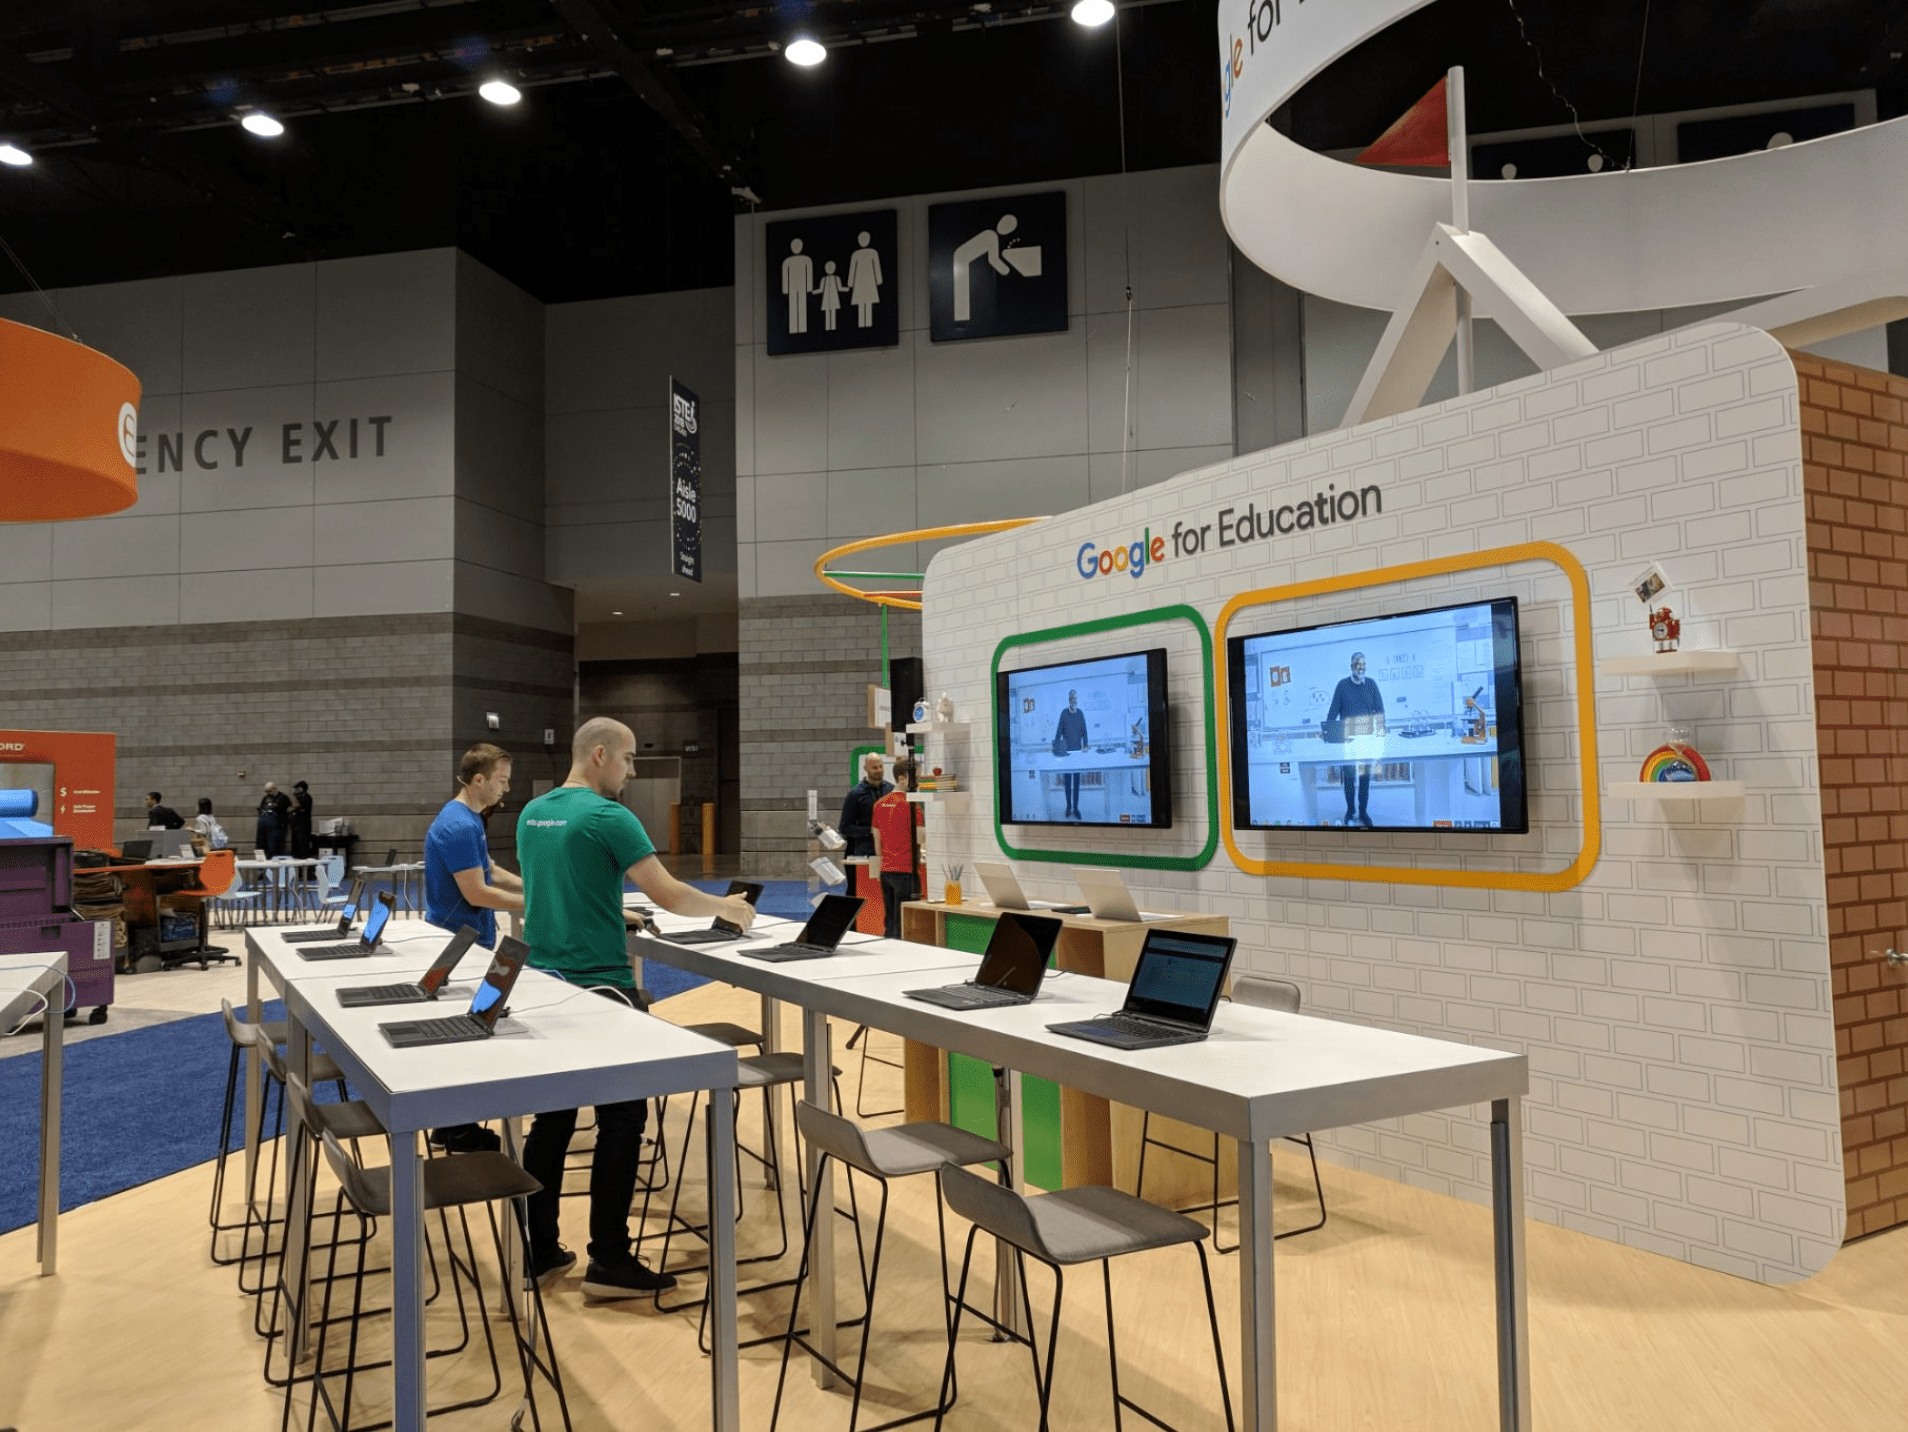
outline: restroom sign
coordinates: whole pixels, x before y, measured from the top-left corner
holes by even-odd
[[[1067,201],[1063,190],[930,206],[928,211],[930,333],[934,342],[1067,330]]]
[[[773,356],[898,345],[899,268],[896,209],[773,222],[765,225],[765,301],[768,353]]]

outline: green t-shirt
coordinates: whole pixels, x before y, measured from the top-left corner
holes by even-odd
[[[628,958],[622,904],[625,871],[656,851],[638,819],[627,808],[587,788],[564,786],[530,801],[521,813],[517,833],[517,856],[525,893],[525,935],[531,967],[550,970],[579,985],[606,984],[632,989],[634,983]]]

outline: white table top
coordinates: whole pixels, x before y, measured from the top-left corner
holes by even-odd
[[[0,1030],[11,1029],[41,1011],[43,998],[52,1005],[54,995],[64,984],[68,966],[65,951],[53,951],[0,955]],[[62,997],[57,1004],[63,1009],[65,1001]]]
[[[712,947],[659,949],[655,958],[808,1008],[1047,1078],[1082,1091],[1164,1113],[1233,1138],[1264,1140],[1302,1132],[1515,1096],[1528,1092],[1528,1068],[1525,1056],[1346,1023],[1222,1003],[1211,1037],[1201,1043],[1127,1052],[1053,1033],[1045,1025],[1119,1009],[1127,987],[1073,972],[1048,980],[1030,1005],[961,1013],[905,998],[904,990],[962,981],[978,966],[976,956],[903,942],[883,941],[850,957],[777,965],[750,961]]]
[[[1148,769],[1151,762],[1151,755],[1133,756],[1128,747],[1102,753],[1088,749],[1076,750],[1064,756],[1055,755],[1049,747],[1032,752],[1013,751],[1008,758],[1009,769],[1062,773],[1125,768]]]
[[[1264,764],[1277,761],[1295,761],[1305,764],[1336,764],[1349,761],[1368,762],[1401,762],[1410,760],[1497,755],[1497,740],[1494,736],[1481,743],[1465,743],[1456,735],[1445,732],[1409,739],[1397,733],[1354,737],[1340,743],[1311,740],[1294,741],[1286,754],[1278,755],[1253,751],[1250,756],[1251,764]]]

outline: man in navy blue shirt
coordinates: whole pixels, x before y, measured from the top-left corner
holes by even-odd
[[[484,742],[463,753],[458,772],[459,791],[435,817],[425,836],[425,919],[451,933],[466,925],[478,932],[478,943],[489,950],[495,947],[497,936],[496,910],[524,911],[522,879],[490,862],[483,816],[501,804],[509,790],[512,762],[508,752]],[[498,1135],[477,1125],[469,1124],[433,1130],[431,1141],[458,1153],[491,1150],[499,1147]]]
[[[1342,733],[1345,739],[1381,734],[1385,731],[1384,703],[1376,682],[1366,676],[1366,661],[1363,652],[1353,652],[1350,663],[1351,675],[1338,681],[1326,718],[1327,723],[1342,722]],[[1369,827],[1373,824],[1367,812],[1372,765],[1368,762],[1346,762],[1339,767],[1347,808],[1344,825]]]

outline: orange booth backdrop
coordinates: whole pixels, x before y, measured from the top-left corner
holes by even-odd
[[[57,833],[72,837],[76,848],[115,849],[113,822],[116,764],[116,735],[109,733],[0,730],[0,764],[35,764],[51,766],[50,805],[43,804],[36,818],[51,824]]]

